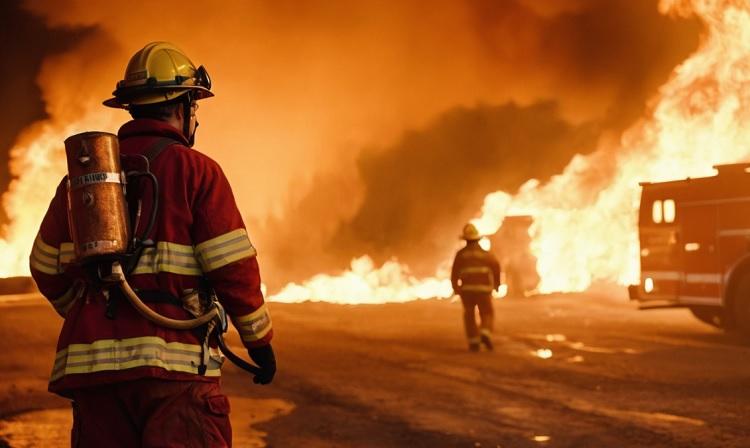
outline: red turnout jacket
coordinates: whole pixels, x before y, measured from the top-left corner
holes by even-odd
[[[255,249],[249,239],[229,184],[219,165],[207,156],[191,148],[178,130],[159,120],[137,119],[124,124],[119,132],[120,150],[124,155],[143,154],[162,136],[178,142],[167,147],[151,162],[151,170],[158,180],[160,205],[155,228],[151,236],[156,246],[145,250],[128,281],[134,289],[163,292],[179,298],[186,290],[197,288],[201,277],[208,278],[247,348],[269,344],[273,334],[269,312],[264,301]],[[207,359],[202,356],[202,332],[173,330],[157,326],[144,318],[125,300],[119,301],[114,319],[105,318],[106,304],[104,294],[86,287],[69,266],[75,254],[69,230],[66,205],[67,189],[65,178],[59,186],[42,223],[30,257],[31,272],[41,292],[65,320],[60,335],[49,387],[50,391],[65,395],[67,390],[93,385],[151,377],[179,380],[218,381],[222,358],[215,348],[210,348]],[[177,319],[190,319],[189,313],[173,303],[148,303],[159,313]],[[144,216],[151,210],[150,198],[144,196]],[[201,363],[208,367],[204,375],[198,375]],[[140,234],[146,223],[141,222]]]
[[[469,241],[466,246],[458,251],[455,257],[452,268],[451,279],[453,288],[455,292],[462,296],[469,294],[490,294],[500,286],[500,266],[498,261],[493,254],[481,248],[478,242],[474,241]]]

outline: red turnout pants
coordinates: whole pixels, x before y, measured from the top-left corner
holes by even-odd
[[[231,447],[231,428],[229,418],[229,403],[227,397],[221,393],[219,383],[183,381],[172,381],[152,378],[73,390],[73,410],[74,420],[70,444],[74,448],[134,448],[138,447],[149,448],[198,448]]]
[[[472,343],[478,343],[481,329],[481,333],[489,337],[492,331],[494,322],[494,312],[491,294],[478,293],[480,294],[464,293],[461,297],[464,313],[464,326],[467,339]],[[479,308],[480,324],[478,329],[476,319],[476,309]]]

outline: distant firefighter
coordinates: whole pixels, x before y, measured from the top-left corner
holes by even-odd
[[[451,276],[452,285],[455,293],[460,295],[464,310],[464,324],[470,351],[478,351],[481,343],[489,350],[493,350],[492,335],[494,319],[494,313],[492,301],[492,293],[500,287],[500,268],[499,263],[495,256],[481,247],[479,243],[482,237],[474,225],[469,223],[464,227],[462,239],[466,240],[466,246],[457,252],[454,260]],[[479,308],[480,320],[480,328],[476,327],[475,308]]]
[[[98,170],[92,174],[72,176],[62,180],[42,223],[30,257],[31,272],[38,286],[64,320],[48,390],[73,400],[73,447],[125,447],[154,446],[231,447],[229,404],[219,385],[223,358],[217,347],[217,320],[190,327],[179,326],[188,320],[197,321],[222,307],[236,326],[243,345],[258,368],[254,382],[268,385],[276,373],[276,360],[270,343],[273,333],[270,316],[263,297],[256,251],[249,239],[229,183],[218,163],[192,147],[197,123],[198,100],[213,96],[209,74],[170,43],[154,42],[135,53],[107,106],[126,109],[132,117],[109,141],[120,150],[107,153],[111,158],[100,157],[104,143],[81,144],[67,165]],[[92,210],[108,205],[96,192],[110,192],[115,200],[123,195],[123,176],[132,172],[100,168],[111,159],[129,161],[145,166],[143,182],[127,182],[127,194],[148,190],[135,202],[127,201],[132,213],[98,213],[83,221],[75,210]],[[122,227],[133,225],[132,238],[80,240],[85,231],[108,232],[112,216],[122,216]],[[124,276],[145,309],[168,324],[160,325],[125,300],[129,295],[111,286],[113,280]],[[88,255],[120,245],[137,248],[93,265],[84,263]],[[106,260],[112,265],[109,272],[101,270]]]

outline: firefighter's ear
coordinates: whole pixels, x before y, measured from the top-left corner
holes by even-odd
[[[177,120],[181,120],[184,119],[184,108],[178,103],[173,109],[173,114],[172,112],[173,117]]]

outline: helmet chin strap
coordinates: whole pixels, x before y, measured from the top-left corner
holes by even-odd
[[[196,118],[196,122],[195,127],[193,131],[190,135],[188,139],[189,147],[191,147],[192,148],[195,142],[195,137],[199,123]]]
[[[188,140],[189,148],[193,146],[195,142],[195,132],[197,131],[198,125],[197,118],[195,128],[191,134],[190,130],[191,112],[192,97],[192,93],[185,94],[185,99],[182,103],[183,109],[183,128],[182,132],[184,137]]]

